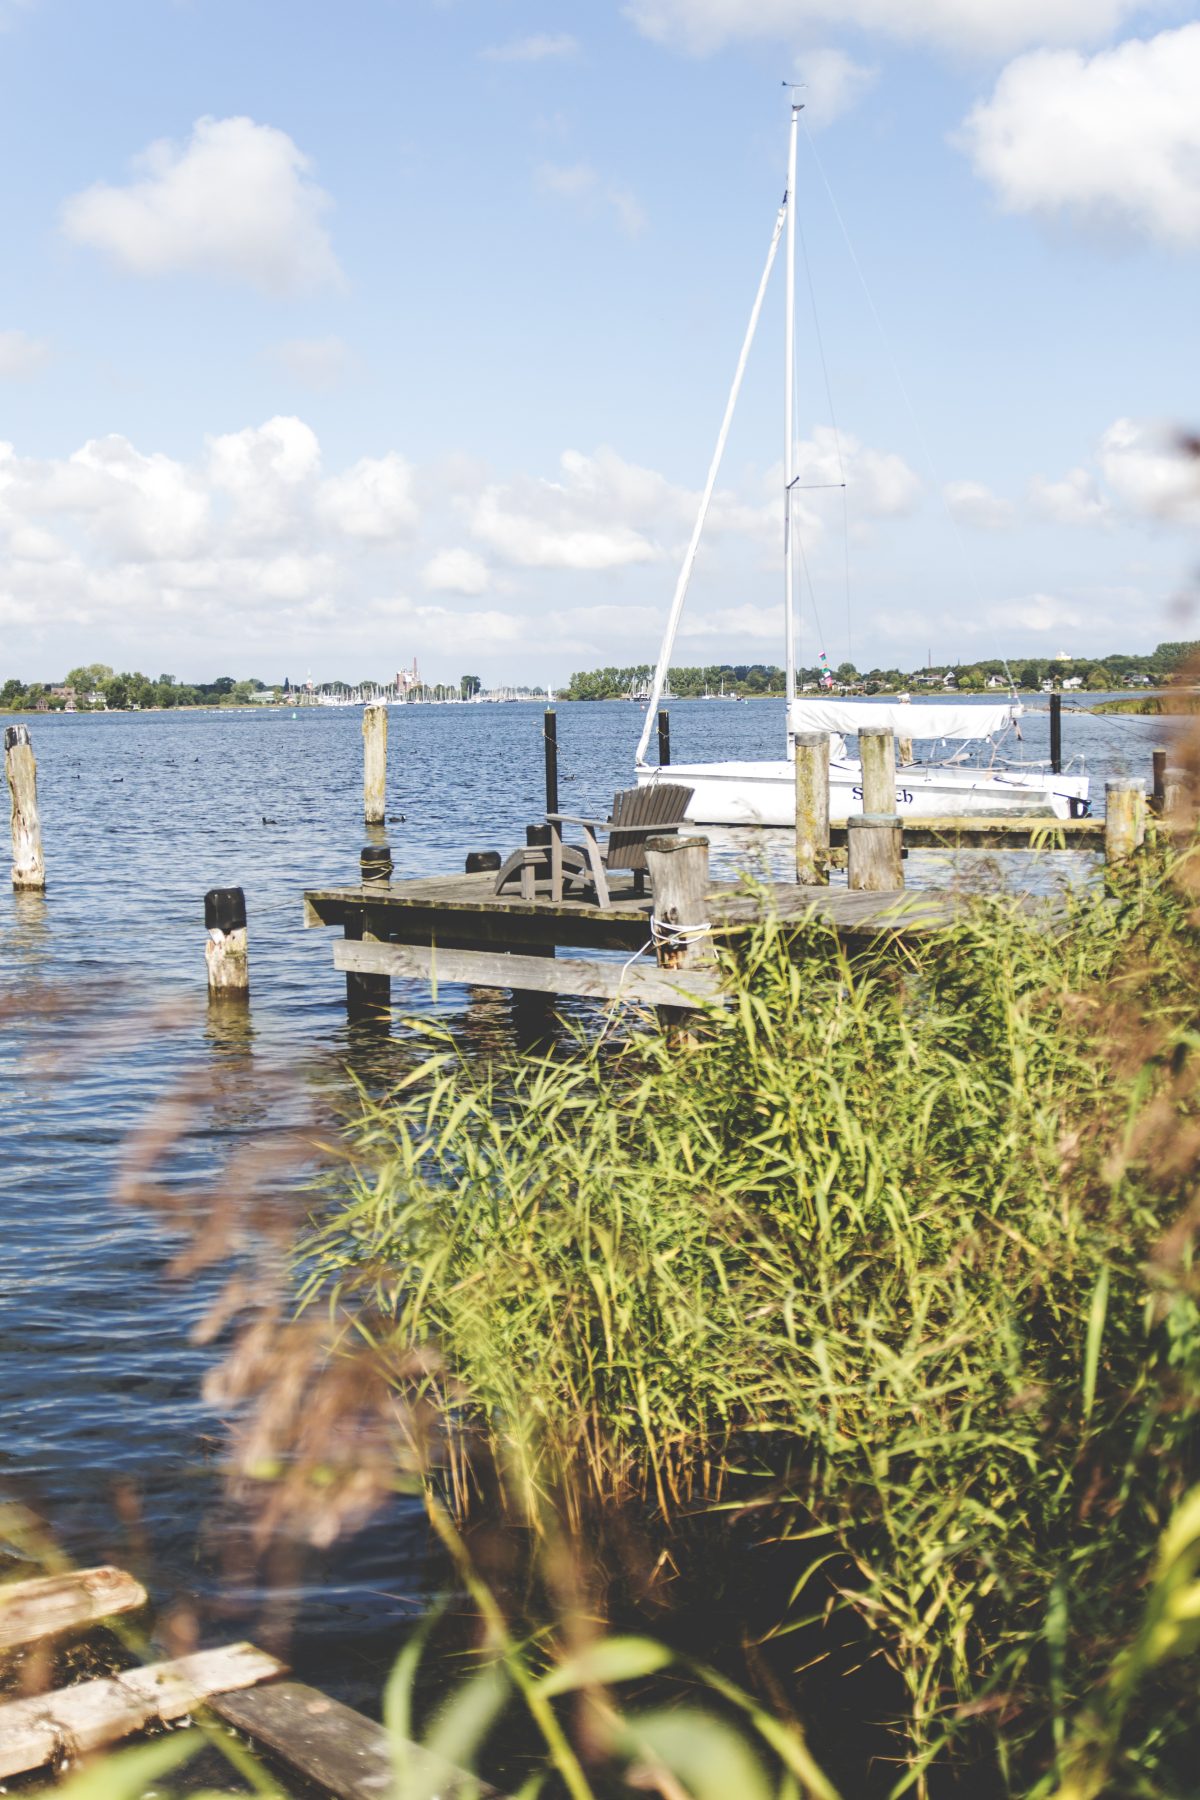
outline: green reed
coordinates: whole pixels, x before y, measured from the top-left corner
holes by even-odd
[[[1065,1773],[1079,1718],[1134,1632],[1153,1545],[1194,1472],[1200,1336],[1193,1260],[1200,973],[1195,856],[1151,852],[1109,892],[1067,896],[1042,906],[983,899],[954,930],[852,954],[816,925],[798,942],[768,919],[726,963],[732,1004],[681,1042],[650,1029],[561,1058],[474,1068],[432,1036],[428,1060],[384,1103],[364,1102],[349,1186],[307,1248],[310,1291],[354,1308],[360,1330],[389,1346],[455,1506],[469,1511],[485,1451],[517,1513],[586,1538],[587,1519],[649,1505],[665,1537],[681,1510],[762,1503],[762,1537],[790,1539],[795,1580],[776,1627],[812,1648],[848,1620],[899,1682],[892,1793],[924,1793],[957,1770],[987,1772],[976,1792],[1018,1792]],[[1175,1794],[1196,1704],[1174,1665],[1130,1699],[1106,1752],[1106,1792]],[[804,1716],[805,1676],[786,1698]]]

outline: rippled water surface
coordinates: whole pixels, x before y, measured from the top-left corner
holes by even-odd
[[[288,1134],[315,1096],[348,1095],[350,1070],[375,1083],[401,1049],[347,1024],[329,933],[302,929],[302,890],[356,879],[361,845],[361,716],[352,709],[32,717],[49,883],[45,896],[14,895],[0,882],[0,1486],[31,1504],[76,1557],[109,1557],[145,1571],[158,1605],[197,1595],[204,1637],[290,1617],[296,1665],[348,1697],[365,1698],[405,1621],[419,1611],[429,1576],[419,1514],[404,1502],[349,1545],[229,1576],[235,1526],[217,1504],[222,1423],[201,1397],[201,1380],[220,1352],[190,1338],[223,1276],[217,1268],[177,1281],[167,1271],[183,1240],[168,1209],[113,1203],[123,1144],[181,1094],[188,1102],[163,1142],[163,1192],[194,1217],[215,1206],[240,1151],[266,1158],[303,1219],[305,1169]],[[458,870],[469,848],[512,849],[544,806],[540,707],[515,704],[391,710],[388,828],[397,876]],[[628,781],[641,713],[627,704],[559,706],[560,800],[564,810],[595,813]],[[203,895],[210,886],[243,886],[250,926],[252,1002],[246,1018],[210,1018],[205,995]],[[778,756],[782,749],[782,703],[674,704],[672,748],[682,758]],[[1085,755],[1098,793],[1107,774],[1147,774],[1163,720],[1065,714],[1064,752]],[[469,1051],[512,1042],[510,1005],[444,986],[435,1010]],[[764,853],[750,833],[713,836],[724,871]],[[909,882],[945,880],[946,860],[914,851]],[[1026,754],[1047,754],[1046,714],[1026,718]],[[783,874],[791,848],[786,833],[772,833],[765,854]],[[430,1011],[424,990],[393,985],[396,1006]],[[1013,879],[1028,880],[1029,858],[1011,858]]]

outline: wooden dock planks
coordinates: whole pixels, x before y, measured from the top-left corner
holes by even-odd
[[[214,1649],[0,1705],[0,1778],[31,1771],[65,1757],[74,1758],[113,1743],[156,1721],[170,1721],[185,1716],[212,1695],[270,1680],[285,1672],[277,1660],[245,1642]]]
[[[107,1618],[140,1608],[148,1601],[144,1587],[129,1573],[107,1565],[0,1585],[0,1652],[64,1632],[96,1624]]]
[[[649,1006],[687,1005],[717,999],[721,988],[716,976],[706,971],[661,971],[655,963],[626,963],[524,956],[520,954],[343,940],[334,944],[334,967],[342,971],[437,983],[442,982],[611,1001],[621,998]]]

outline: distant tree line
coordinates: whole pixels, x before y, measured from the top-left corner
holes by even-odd
[[[984,658],[968,664],[938,663],[907,671],[877,667],[861,670],[848,660],[827,668],[836,689],[870,694],[949,686],[966,693],[1012,682],[1020,691],[1039,691],[1047,681],[1060,688],[1067,681],[1094,692],[1155,685],[1176,675],[1200,654],[1200,641],[1162,643],[1150,654],[1114,652],[1103,657]],[[749,696],[784,694],[785,672],[776,665],[713,665],[670,668],[670,691],[679,699],[726,692]],[[563,697],[572,700],[599,700],[643,697],[648,691],[653,674],[652,664],[623,666],[574,673]],[[825,685],[826,665],[797,669],[797,686],[814,692]]]
[[[266,684],[256,678],[239,681],[227,675],[209,683],[183,684],[172,674],[160,674],[155,680],[140,672],[116,672],[107,664],[95,663],[71,669],[61,682],[35,682],[27,684],[15,677],[7,679],[0,688],[0,711],[63,710],[72,704],[77,711],[141,709],[246,704],[253,694],[267,691]]]

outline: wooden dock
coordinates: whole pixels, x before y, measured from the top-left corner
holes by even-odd
[[[334,945],[334,966],[347,974],[350,1005],[387,1006],[391,979],[441,982],[610,1001],[619,997],[650,1006],[677,1006],[714,998],[720,991],[715,970],[701,966],[666,967],[654,959],[653,898],[617,889],[606,909],[584,901],[494,895],[494,874],[478,873],[309,890],[304,896],[305,925],[341,928],[345,937]],[[705,921],[715,942],[731,939],[769,914],[797,927],[815,918],[828,923],[845,939],[858,941],[935,929],[949,922],[962,902],[951,894],[919,891],[879,894],[781,883],[751,891],[740,885],[718,883],[703,891]],[[598,950],[626,953],[624,962],[557,953]]]

